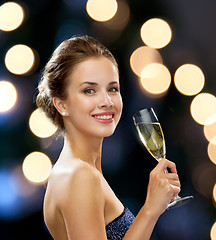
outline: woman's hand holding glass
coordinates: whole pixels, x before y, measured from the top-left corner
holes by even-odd
[[[148,208],[155,217],[159,217],[167,208],[170,202],[179,194],[180,190],[180,182],[177,173],[175,165],[173,162],[166,160],[168,159],[162,159],[158,164],[151,172],[150,174],[146,200],[145,204],[146,208]],[[169,168],[171,172],[172,173],[167,173],[165,172],[167,168]]]
[[[151,108],[149,109],[144,109],[134,114],[133,117],[134,123],[138,132],[140,139],[146,148],[153,157],[160,163],[166,156],[166,151],[164,135],[161,126],[155,113],[153,109]],[[189,196],[182,198],[175,194],[173,194],[173,197],[170,202],[167,206],[167,209],[171,209],[171,208],[180,206],[188,202],[192,199],[193,199],[193,196]],[[163,169],[162,173],[168,174],[167,168],[168,169],[170,169],[170,165],[168,165]],[[171,172],[176,173],[176,169],[171,168],[171,170]],[[168,182],[168,176],[164,176],[166,177]],[[176,182],[172,180],[172,183]]]

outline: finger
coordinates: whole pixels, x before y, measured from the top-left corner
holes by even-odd
[[[181,189],[180,187],[172,185],[173,189],[173,196],[177,196],[179,193]]]
[[[177,174],[176,164],[174,162],[167,160],[168,162],[167,168],[169,168],[172,173],[176,173]]]
[[[179,181],[175,180],[169,180],[169,183],[174,186],[181,187],[181,185]]]
[[[166,159],[162,159],[157,166],[159,168],[157,169],[163,171],[168,168],[170,169],[172,173],[177,173],[176,167],[175,163],[172,162]]]
[[[180,187],[181,186],[178,175],[174,173],[169,173],[165,175],[165,176],[169,182],[170,184]]]
[[[174,197],[178,195],[181,189],[180,187],[170,184],[169,186],[169,190],[170,198]]]
[[[174,180],[178,180],[179,182],[179,179],[178,174],[174,173],[167,173],[166,175],[167,179],[168,179],[172,180],[170,179]]]

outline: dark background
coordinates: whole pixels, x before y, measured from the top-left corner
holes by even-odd
[[[184,96],[177,91],[173,82],[173,76],[177,68],[182,64],[189,63],[195,64],[201,68],[205,76],[205,85],[202,91],[215,95],[216,85],[216,13],[216,0],[184,0],[180,1],[162,0],[127,0],[130,10],[130,20],[124,29],[117,31],[107,29],[103,23],[96,22],[89,17],[85,10],[86,0],[23,0],[18,2],[25,8],[26,14],[24,22],[17,30],[10,32],[0,32],[0,80],[9,80],[17,87],[19,101],[15,110],[0,115],[0,239],[51,239],[43,221],[42,206],[44,193],[46,185],[40,186],[25,182],[21,174],[20,168],[25,157],[32,151],[41,151],[47,154],[54,164],[62,147],[62,139],[57,140],[53,137],[48,139],[39,139],[32,134],[28,126],[28,121],[31,113],[36,107],[33,99],[37,92],[37,85],[44,66],[52,52],[61,41],[74,35],[88,34],[96,38],[110,49],[118,61],[120,72],[121,89],[124,105],[122,118],[114,135],[104,140],[103,155],[103,170],[106,178],[120,199],[136,214],[144,203],[149,173],[157,163],[147,152],[138,140],[131,116],[137,111],[146,107],[154,107],[162,126],[165,135],[167,151],[167,158],[176,163],[182,186],[181,196],[191,195],[195,197],[193,202],[174,210],[166,211],[160,218],[155,228],[151,240],[209,240],[211,227],[215,221],[215,204],[212,198],[213,187],[216,182],[216,167],[209,159],[207,153],[208,143],[203,134],[203,127],[194,121],[190,114],[190,105],[193,97]],[[129,62],[130,56],[137,47],[144,45],[140,38],[139,32],[142,25],[147,19],[155,17],[165,19],[171,26],[173,33],[171,44],[160,50],[164,63],[172,73],[172,83],[167,93],[157,99],[146,95],[140,88],[137,77],[131,70]],[[7,70],[4,64],[4,58],[7,50],[15,44],[25,44],[37,51],[40,61],[35,72],[29,75],[23,76],[14,75]],[[29,192],[28,196],[19,195],[19,192]]]

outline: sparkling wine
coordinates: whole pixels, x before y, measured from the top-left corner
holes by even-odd
[[[142,142],[151,155],[158,161],[159,161],[163,158],[165,158],[166,153],[165,142],[163,132],[161,126],[155,113],[153,109],[154,108],[147,108],[141,110],[133,115],[133,120],[140,138]],[[189,196],[182,198],[178,196],[176,196],[173,201],[168,204],[167,209],[169,209],[180,206],[192,200],[194,196]],[[163,172],[168,173],[166,169],[165,171]]]
[[[165,158],[166,152],[164,136],[162,130],[160,123],[157,122],[153,123],[146,123],[140,122],[142,123],[137,123],[136,126],[139,136],[142,142],[145,146],[151,155],[158,161],[159,161],[163,158]]]

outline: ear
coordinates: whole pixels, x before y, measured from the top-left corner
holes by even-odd
[[[53,100],[53,104],[59,113],[63,116],[68,116],[68,113],[66,108],[65,105],[64,101],[57,97],[54,97]]]

